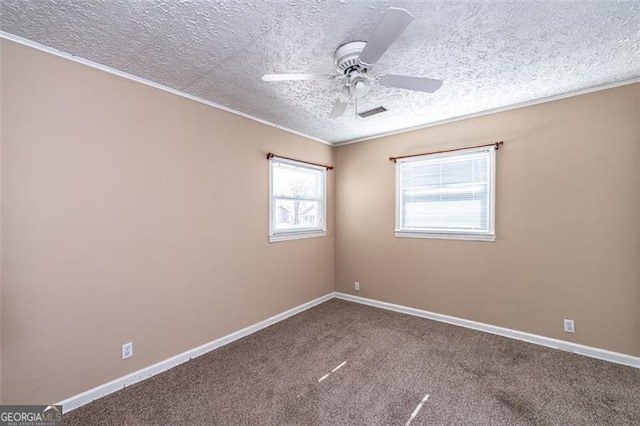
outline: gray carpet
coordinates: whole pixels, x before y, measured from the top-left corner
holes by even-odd
[[[246,424],[282,425],[406,424],[415,412],[411,424],[525,425],[609,425],[640,424],[640,370],[463,328],[334,299],[147,380],[93,402],[63,416],[66,425],[119,424],[216,424],[223,425]]]

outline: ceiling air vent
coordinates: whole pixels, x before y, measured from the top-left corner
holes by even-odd
[[[381,106],[370,110],[359,113],[358,115],[363,118],[369,117],[373,115],[375,115],[386,111],[388,110],[384,107]]]

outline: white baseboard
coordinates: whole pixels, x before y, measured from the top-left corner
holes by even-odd
[[[333,292],[298,306],[248,327],[140,370],[56,403],[63,406],[63,414],[90,402],[165,371],[178,365],[274,324],[333,298],[341,299],[375,307],[411,315],[481,331],[575,353],[633,367],[640,368],[640,358],[592,347],[487,324],[394,304],[338,292]]]
[[[493,334],[537,344],[615,363],[640,368],[640,357],[636,357],[606,350],[524,332],[492,325],[436,313],[375,300],[339,292],[334,292],[336,298],[402,313],[460,326]]]
[[[298,306],[243,329],[222,337],[213,341],[127,375],[56,403],[56,405],[62,405],[64,414],[90,402],[165,371],[196,357],[267,327],[333,298],[336,294],[333,292]]]

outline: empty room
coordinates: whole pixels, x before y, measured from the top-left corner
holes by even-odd
[[[640,425],[640,1],[320,1],[0,0],[0,425],[449,425]]]

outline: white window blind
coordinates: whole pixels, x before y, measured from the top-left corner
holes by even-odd
[[[495,240],[494,227],[495,147],[484,147],[479,149],[462,150],[450,153],[427,155],[399,160],[396,164],[397,171],[396,208],[396,236],[408,237]]]
[[[292,239],[313,237],[326,235],[325,213],[326,207],[325,199],[326,187],[326,172],[325,168],[289,160],[274,158],[270,160],[270,242]]]

